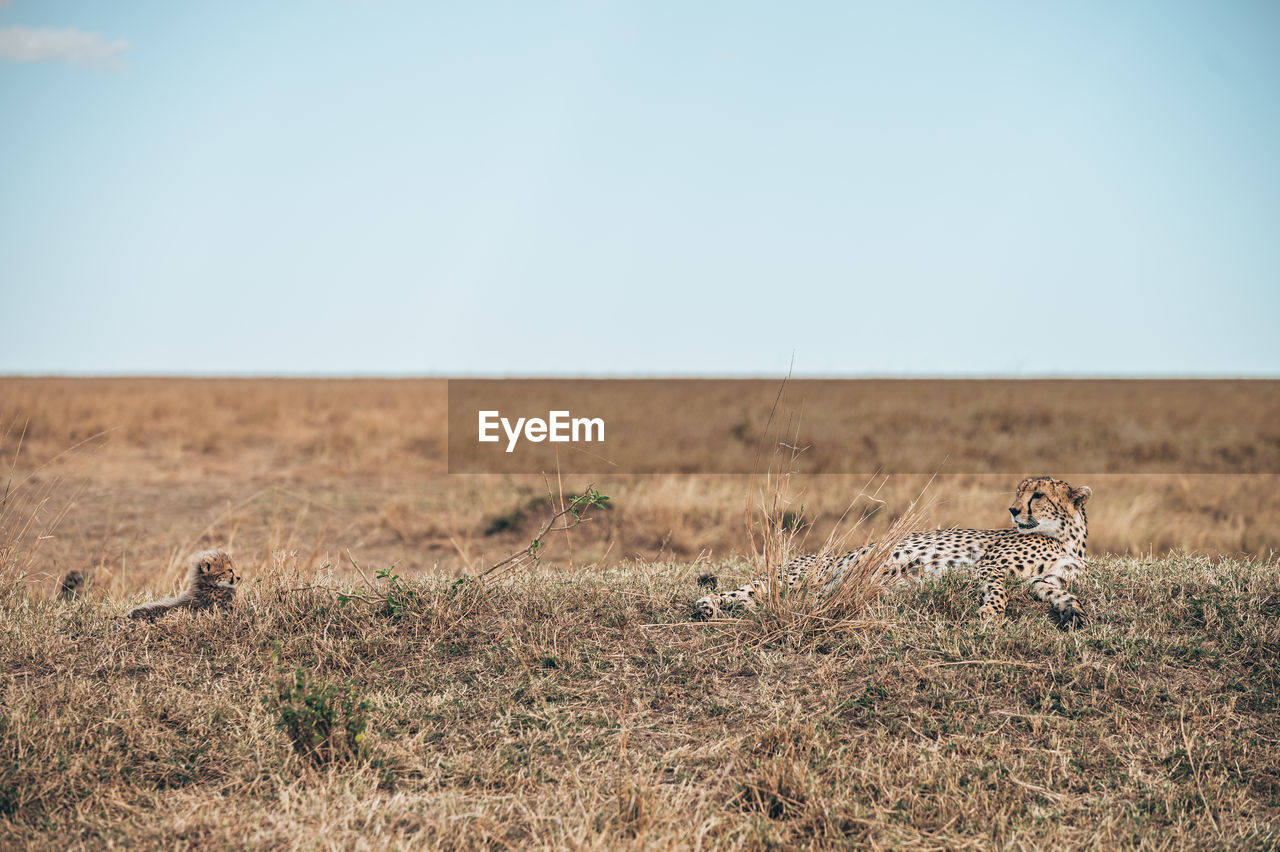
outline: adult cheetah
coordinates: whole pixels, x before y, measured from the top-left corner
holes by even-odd
[[[1003,614],[1006,604],[1005,576],[1010,573],[1028,582],[1033,593],[1049,605],[1049,615],[1063,631],[1081,626],[1086,618],[1081,605],[1065,587],[1086,568],[1087,521],[1084,506],[1092,492],[1088,486],[1073,487],[1063,481],[1047,477],[1023,479],[1009,511],[1015,528],[1000,530],[951,529],[912,533],[898,542],[882,570],[901,580],[913,575],[932,576],[954,569],[973,570],[981,580],[980,615],[987,620]],[[845,571],[874,549],[873,544],[836,556],[800,556],[779,569],[780,584],[790,587],[811,575],[824,581],[828,592],[838,584]],[[723,607],[742,605],[753,609],[755,597],[769,592],[770,578],[761,578],[731,591],[703,596],[695,604],[695,617],[706,619],[718,616]]]

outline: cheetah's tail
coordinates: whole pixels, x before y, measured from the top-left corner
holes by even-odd
[[[153,620],[180,606],[185,602],[183,597],[174,597],[142,604],[128,612],[126,616],[131,619]]]

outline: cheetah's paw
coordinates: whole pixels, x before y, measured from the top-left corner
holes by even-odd
[[[1086,622],[1085,614],[1077,602],[1071,601],[1058,606],[1050,607],[1050,615],[1059,630],[1068,631],[1082,627]]]

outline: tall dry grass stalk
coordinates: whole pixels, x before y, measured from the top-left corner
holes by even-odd
[[[817,561],[795,585],[786,588],[782,582],[772,583],[757,607],[758,641],[771,642],[785,637],[819,639],[830,634],[872,626],[880,623],[871,617],[873,608],[895,581],[886,568],[899,541],[907,535],[923,528],[927,508],[921,496],[891,520],[887,528],[874,537],[864,523],[875,510],[862,511],[855,519],[836,528],[816,553]],[[862,550],[859,558],[840,569],[837,577],[832,567],[845,553]],[[850,508],[862,500],[875,499],[876,486],[859,490]],[[787,571],[784,563],[765,576],[779,577]],[[880,477],[878,485],[883,486],[885,477]]]
[[[770,578],[757,601],[758,641],[771,641],[786,636],[814,636],[868,625],[868,613],[893,581],[884,569],[899,540],[923,526],[926,508],[924,490],[873,540],[864,524],[885,505],[879,494],[889,476],[877,474],[870,476],[847,505],[816,554],[818,562],[794,585],[785,586],[787,564],[804,552],[809,527],[802,499],[805,492],[792,481],[798,473],[798,461],[808,448],[800,441],[802,413],[792,412],[773,436],[769,461],[755,489],[749,489],[745,509],[745,524],[756,577]],[[843,554],[854,549],[865,549],[861,558],[834,576],[830,566]],[[771,428],[786,383],[785,379],[765,429]],[[860,503],[865,507],[849,522]]]
[[[55,497],[61,489],[61,477],[54,476],[42,481],[36,477],[44,465],[15,481],[26,426],[17,435],[15,452],[6,475],[0,502],[0,596],[12,596],[30,579],[36,576],[41,545],[53,537],[56,529],[74,505],[75,494],[65,501],[56,501]],[[0,438],[3,444],[17,424],[11,423]],[[72,447],[60,455],[67,454],[77,447]]]

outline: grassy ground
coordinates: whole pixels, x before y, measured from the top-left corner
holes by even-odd
[[[0,451],[12,486],[0,501],[0,848],[200,847],[339,848],[994,847],[1280,848],[1280,475],[1248,472],[1274,469],[1277,384],[1187,384],[1172,421],[1119,399],[1104,407],[1115,446],[1147,448],[1166,473],[1079,476],[1067,470],[933,477],[920,519],[908,509],[932,477],[900,476],[869,490],[866,477],[838,473],[790,478],[787,502],[764,498],[758,477],[705,475],[609,476],[594,483],[613,499],[584,526],[548,537],[546,562],[486,588],[459,580],[527,544],[549,514],[556,477],[444,475],[445,389],[441,381],[0,380]],[[746,578],[747,515],[764,504],[772,521],[800,515],[797,545],[810,551],[860,517],[858,536],[881,535],[894,524],[1004,526],[1016,479],[1039,472],[1090,485],[1090,553],[1092,569],[1077,591],[1093,622],[1071,636],[1054,630],[1038,604],[1016,595],[1005,623],[979,625],[971,580],[902,589],[833,625],[818,622],[812,602],[790,597],[737,624],[691,623],[697,574],[714,568],[725,585]],[[131,604],[172,591],[188,553],[203,547],[230,548],[246,578],[236,609],[133,624],[119,617]],[[997,395],[967,402],[979,425],[964,445],[980,456],[996,436],[1021,428],[1048,442],[1084,440],[1071,417],[1028,423]],[[889,436],[940,410],[927,385],[884,386],[893,393],[862,408],[858,428]],[[1236,430],[1211,428],[1222,393],[1263,394]],[[69,568],[94,570],[85,600],[54,602],[57,578]],[[704,443],[710,449],[736,441],[737,410]],[[363,585],[350,560],[395,573]],[[840,430],[815,441],[838,461]]]
[[[234,612],[176,615],[147,626],[117,619],[127,602],[98,597],[62,605],[10,585],[0,606],[0,847],[97,848],[112,846],[331,848],[752,848],[841,845],[928,848],[1278,848],[1280,839],[1280,585],[1276,563],[1180,557],[1099,559],[1077,589],[1094,621],[1074,635],[1053,630],[1039,604],[1016,596],[1007,621],[988,627],[974,621],[976,588],[963,578],[893,591],[860,620],[817,632],[779,619],[796,601],[733,625],[689,623],[696,567],[644,563],[520,574],[490,591],[440,578],[418,581],[374,580],[378,596],[341,605],[284,553],[247,585]],[[348,713],[323,711],[326,684],[349,699]],[[331,715],[334,729],[312,756],[310,737]],[[278,725],[293,718],[302,748]],[[722,582],[737,580],[734,567],[721,565]]]

